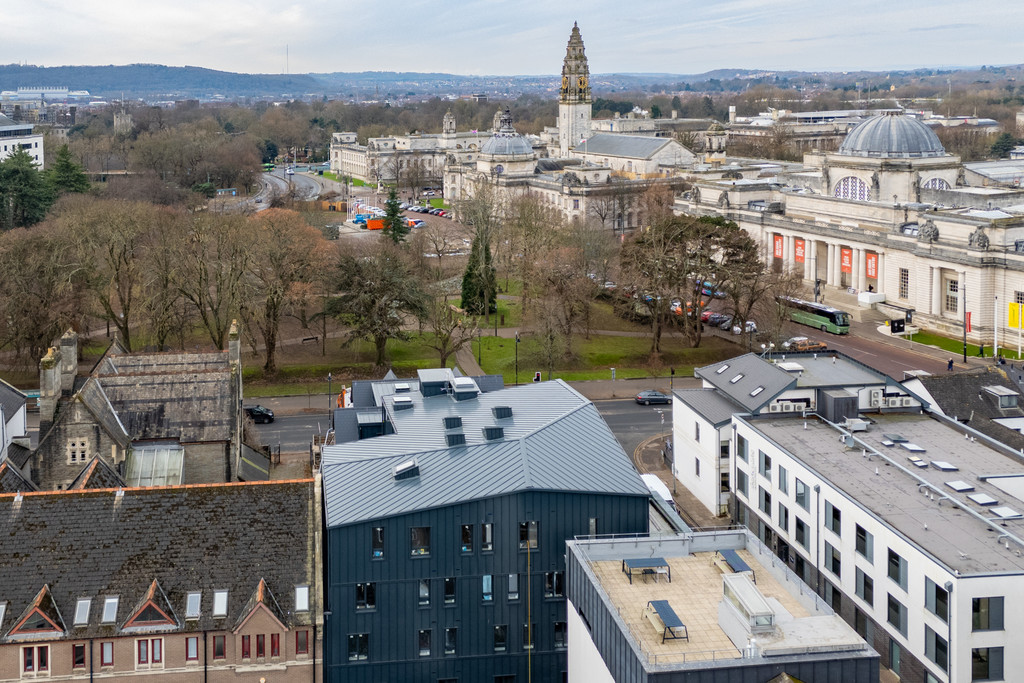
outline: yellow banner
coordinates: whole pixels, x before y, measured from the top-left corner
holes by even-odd
[[[1022,328],[1022,318],[1021,314],[1022,304],[1018,303],[1008,303],[1008,315],[1007,328]]]

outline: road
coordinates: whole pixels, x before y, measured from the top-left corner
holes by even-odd
[[[296,415],[287,415],[277,416],[273,423],[255,425],[256,431],[259,435],[261,443],[270,446],[275,449],[279,447],[282,453],[308,453],[313,435],[317,433],[322,433],[326,431],[328,419],[327,413],[303,413]]]
[[[671,430],[671,405],[642,406],[631,399],[611,399],[595,401],[596,406],[627,454],[632,458],[634,452],[641,442],[651,436]]]

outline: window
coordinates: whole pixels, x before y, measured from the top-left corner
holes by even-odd
[[[485,552],[489,552],[493,551],[493,523],[484,523],[482,526],[481,550]]]
[[[418,655],[422,657],[431,655],[431,635],[432,633],[430,629],[423,629],[418,631]]]
[[[523,626],[522,634],[523,650],[532,650],[534,643],[535,624],[529,623],[524,623]]]
[[[359,634],[349,634],[348,639],[348,661],[362,661],[368,659],[368,633],[361,633]]]
[[[508,574],[508,592],[507,599],[511,601],[519,599],[519,574]]]
[[[974,598],[972,602],[972,631],[1004,630],[1004,597],[986,597],[984,598]]]
[[[213,657],[215,660],[220,659],[225,659],[226,655],[225,639],[225,635],[215,635],[213,638]]]
[[[545,575],[545,582],[544,597],[550,598],[553,597],[564,597],[564,572],[547,572]]]
[[[473,550],[473,524],[465,524],[461,526],[461,551],[464,553],[471,553]]]
[[[795,478],[795,502],[802,507],[805,511],[809,510],[809,491],[807,485],[798,478]]]
[[[308,654],[309,649],[308,636],[308,630],[300,630],[296,632],[296,654],[300,654],[303,655]]]
[[[907,590],[908,572],[907,561],[891,549],[888,549],[888,575],[891,580],[897,583],[900,588]]]
[[[736,439],[736,453],[738,458],[744,462],[748,462],[748,442],[744,437],[737,434]]]
[[[839,578],[841,575],[841,554],[839,550],[826,541],[824,544],[825,552],[825,559],[826,567]]]
[[[271,658],[280,657],[280,634],[271,634]]]
[[[759,473],[769,482],[771,481],[772,469],[772,458],[762,451],[759,451]]]
[[[856,530],[856,552],[873,564],[873,535],[858,524],[855,528]]]
[[[201,603],[201,592],[188,592],[186,600],[186,619],[198,619],[200,615]]]
[[[1003,647],[988,647],[972,649],[972,681],[1004,680],[1003,666]]]
[[[228,590],[214,590],[213,617],[223,617],[227,615],[228,594]]]
[[[422,606],[430,604],[430,583],[429,579],[420,579],[418,583],[418,604]]]
[[[696,442],[700,442],[700,426],[699,422],[695,422],[694,427],[694,438]]]
[[[116,616],[118,604],[118,596],[107,596],[104,601],[104,605],[102,619],[102,623],[112,623],[116,621]]]
[[[780,492],[788,495],[789,491],[788,486],[788,472],[786,468],[780,465],[778,468],[778,487]]]
[[[825,502],[825,519],[827,528],[838,536],[841,536],[841,511],[828,501]]]
[[[598,532],[598,521],[596,517],[588,518],[588,535],[592,538],[596,536]],[[698,477],[699,475],[699,460],[698,462]]]
[[[887,617],[888,623],[895,627],[905,638],[907,635],[907,607],[889,593],[887,604]]]
[[[941,670],[946,671],[948,659],[948,642],[929,627],[925,625],[925,657],[939,666]]]
[[[85,644],[73,644],[73,668],[84,668],[86,664],[86,657]]]
[[[762,487],[759,487],[759,509],[770,516],[771,514],[772,503],[771,494]]]
[[[696,477],[700,477],[700,461],[699,457],[695,459],[695,475]]]
[[[493,601],[493,575],[487,574],[482,576],[482,598],[484,602],[489,602]]]
[[[959,300],[959,282],[955,279],[946,279],[944,285],[944,309],[946,312],[957,313]]]
[[[779,527],[784,531],[789,531],[789,513],[787,508],[780,504],[778,506],[778,519]]]
[[[266,656],[265,643],[265,634],[257,634],[256,637],[256,658],[263,658]]]
[[[106,667],[113,666],[113,642],[102,642],[100,646],[101,656],[101,666]]]
[[[251,640],[249,635],[243,635],[241,649],[242,647],[242,655],[241,655],[243,659],[249,659],[251,656]]]
[[[187,661],[198,661],[198,637],[193,636],[186,638],[185,657]]]
[[[555,649],[565,649],[567,646],[567,626],[566,622],[554,622],[554,645]]]
[[[899,268],[899,278],[898,297],[905,300],[909,298],[909,284],[910,280],[909,275],[909,269],[903,268]]]
[[[925,590],[925,605],[928,610],[944,621],[948,620],[948,593],[947,589],[936,584],[930,579],[926,577],[925,581],[926,585]]]
[[[91,602],[91,598],[81,598],[77,600],[74,618],[74,625],[77,626],[87,625],[88,624]]]
[[[30,647],[22,648],[23,673],[39,673],[49,671],[49,657],[48,646]]]
[[[371,555],[373,559],[382,559],[384,556],[384,527],[373,527],[371,535]]]
[[[455,604],[456,600],[456,577],[447,577],[444,579],[443,590],[444,590],[443,597],[444,603],[448,605]]]
[[[300,585],[295,587],[295,612],[305,612],[309,611],[309,585]]]
[[[865,601],[868,605],[873,606],[873,579],[862,571],[859,567],[856,570],[856,585],[855,590],[858,597]]]
[[[360,610],[375,609],[375,583],[369,582],[367,583],[360,583],[356,584],[356,609]]]
[[[748,496],[748,479],[747,474],[743,471],[737,468],[736,485],[736,492],[746,497]]]
[[[528,521],[519,523],[519,549],[538,549],[538,521]]]
[[[507,648],[507,625],[495,625],[493,629],[493,648],[495,652],[504,652]]]
[[[428,556],[430,553],[430,527],[412,527],[410,532],[411,544],[411,556]]]

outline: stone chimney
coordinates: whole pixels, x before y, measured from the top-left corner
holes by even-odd
[[[74,382],[78,368],[78,334],[69,328],[62,336],[59,341],[60,353],[60,392],[69,395],[73,392]]]
[[[40,362],[40,395],[39,399],[40,419],[40,434],[44,434],[49,425],[52,424],[58,401],[61,395],[61,352],[55,347],[50,347]]]

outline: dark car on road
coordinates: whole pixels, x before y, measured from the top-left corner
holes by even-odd
[[[260,405],[248,406],[244,408],[245,413],[252,419],[254,423],[272,423],[274,420],[274,415],[273,411]]]
[[[636,394],[635,401],[639,404],[647,405],[654,404],[667,404],[671,403],[671,398],[667,395],[661,392],[654,390],[646,390]]]

